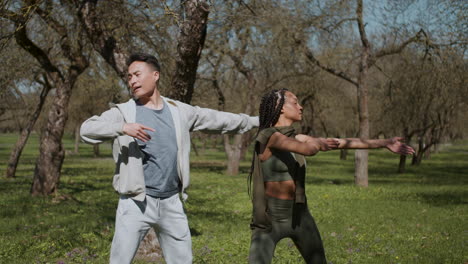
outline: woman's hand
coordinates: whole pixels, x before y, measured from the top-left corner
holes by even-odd
[[[410,146],[409,146],[402,142],[404,138],[400,137],[394,137],[390,139],[388,139],[388,143],[384,146],[389,150],[397,154],[407,155],[411,155],[415,153],[415,150]]]
[[[339,144],[339,140],[332,138],[315,138],[307,135],[301,134],[299,134],[295,136],[296,140],[297,140],[304,143],[312,143],[316,144],[319,150],[322,151],[326,151],[338,148]]]
[[[321,146],[321,151],[326,151],[336,149],[339,147],[340,143],[340,141],[338,139],[334,138],[319,138],[320,141],[325,145],[323,150]]]

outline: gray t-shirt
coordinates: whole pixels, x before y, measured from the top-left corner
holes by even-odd
[[[155,129],[155,132],[150,131],[146,131],[152,138],[146,142],[136,139],[141,150],[144,154],[143,165],[146,189],[148,195],[160,198],[166,198],[178,193],[179,187],[179,180],[177,170],[177,145],[174,125],[171,113],[168,106],[164,101],[164,107],[160,110],[156,110],[145,107],[141,105],[137,101],[136,118],[136,122]]]

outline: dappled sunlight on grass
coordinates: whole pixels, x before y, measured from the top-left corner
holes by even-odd
[[[468,195],[467,191],[468,171],[468,142],[445,147],[419,166],[407,166],[407,172],[401,175],[396,172],[399,160],[398,156],[383,150],[370,151],[369,188],[354,187],[354,158],[351,150],[346,161],[339,160],[339,152],[331,151],[307,158],[308,168],[306,187],[309,208],[317,223],[322,235],[328,260],[332,263],[463,263],[468,261],[466,254],[466,230],[468,215]],[[107,263],[113,233],[115,212],[118,196],[111,186],[114,164],[111,158],[110,143],[101,144],[101,155],[95,159],[91,145],[80,145],[80,154],[72,154],[73,144],[71,136],[64,139],[67,153],[57,194],[47,198],[37,197],[32,198],[29,194],[38,146],[37,137],[34,134],[24,152],[16,179],[0,179],[0,197],[2,204],[0,216],[0,258],[2,263]],[[193,240],[194,263],[246,263],[250,242],[251,203],[247,191],[247,174],[251,168],[249,158],[241,162],[241,175],[229,176],[224,173],[226,164],[225,154],[218,149],[200,149],[198,157],[192,152],[192,172],[191,185],[188,190],[189,198],[185,204]],[[278,244],[273,263],[302,263],[302,259],[291,240],[285,239]],[[3,174],[9,153],[16,137],[12,135],[0,136],[0,169]],[[140,259],[134,263],[146,263]]]

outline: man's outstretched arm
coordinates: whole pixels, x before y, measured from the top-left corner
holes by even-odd
[[[103,142],[103,141],[111,139],[124,134],[123,129],[124,124],[124,120],[119,110],[115,107],[106,111],[99,116],[93,116],[82,123],[80,130],[80,135],[83,140],[87,143],[94,144],[98,144]]]
[[[258,117],[254,117],[244,114],[237,114],[205,108],[183,104],[184,111],[190,112],[188,121],[192,131],[201,131],[209,133],[219,133],[223,134],[227,133],[231,134],[240,133],[244,133],[254,128],[258,127],[259,123]]]

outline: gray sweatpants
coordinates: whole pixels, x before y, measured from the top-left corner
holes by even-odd
[[[184,212],[182,203],[177,193],[176,195],[162,200],[147,195],[145,201],[141,202],[122,196],[120,197],[116,215],[115,231],[112,243],[110,259],[110,264],[129,264],[134,257],[141,241],[144,237],[151,227],[153,227],[158,237],[166,263],[171,264],[175,263],[180,264],[192,263],[191,237],[187,218]]]

